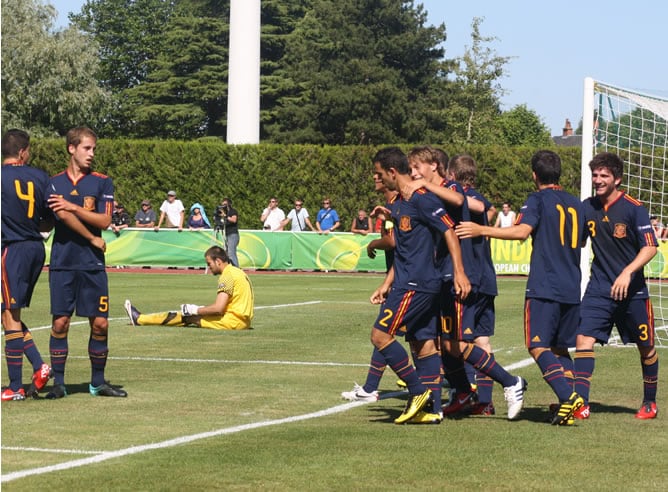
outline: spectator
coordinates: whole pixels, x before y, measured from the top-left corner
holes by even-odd
[[[317,216],[316,225],[319,234],[327,234],[336,230],[340,225],[340,219],[335,209],[331,208],[331,198],[325,197],[322,202],[323,208],[318,212]]]
[[[668,238],[668,228],[661,223],[657,216],[653,215],[650,217],[650,221],[653,231],[654,229],[655,234],[658,239],[664,239]]]
[[[120,235],[120,230],[126,228],[130,226],[130,217],[122,204],[120,204],[116,201],[114,201],[114,210],[112,216],[110,228],[116,235]]]
[[[303,207],[303,200],[297,199],[294,203],[294,207],[288,214],[286,219],[282,223],[283,228],[291,221],[291,232],[300,232],[305,231],[307,226],[312,231],[316,231],[310,220],[310,216],[306,208]]]
[[[516,216],[515,212],[511,210],[511,206],[509,202],[504,202],[502,205],[502,210],[497,216],[497,218],[494,227],[510,227],[515,224]]]
[[[177,228],[180,232],[183,228],[183,226],[185,209],[182,202],[178,199],[175,191],[170,190],[167,195],[167,199],[164,200],[160,208],[161,214],[155,230],[159,230],[166,216],[167,219],[165,226],[169,228]]]
[[[140,210],[138,210],[134,217],[135,221],[135,227],[142,228],[151,228],[155,226],[156,222],[156,214],[152,207],[150,200],[146,199],[142,201]]]
[[[188,221],[187,223],[189,230],[211,229],[211,226],[203,206],[198,202],[191,205]]]
[[[366,235],[372,231],[371,217],[367,216],[366,210],[360,209],[357,216],[353,219],[351,227],[351,232],[358,234]]]
[[[232,202],[229,197],[225,197],[216,211],[216,229],[223,231],[225,246],[230,261],[234,266],[239,268],[239,264],[236,252],[239,243],[238,216],[238,211],[232,206]]]
[[[263,211],[259,219],[263,222],[263,230],[278,231],[283,230],[283,222],[286,218],[283,210],[278,207],[278,199],[275,197],[271,197],[268,206]]]

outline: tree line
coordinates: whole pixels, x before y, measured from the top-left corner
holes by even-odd
[[[395,0],[262,0],[261,77],[261,141],[269,144],[378,145],[389,143],[446,143],[456,145],[481,144],[551,146],[550,132],[536,113],[523,105],[502,112],[500,101],[503,92],[501,84],[510,56],[501,56],[489,46],[495,38],[482,35],[482,18],[472,19],[471,41],[460,58],[446,58],[447,38],[445,24],[428,25],[428,14],[419,2]],[[229,26],[230,0],[87,0],[79,13],[70,14],[68,28],[54,29],[55,9],[39,0],[2,0],[2,126],[23,128],[38,136],[61,136],[72,126],[87,124],[104,137],[180,139],[222,138],[226,135]]]

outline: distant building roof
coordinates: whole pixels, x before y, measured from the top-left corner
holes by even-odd
[[[570,121],[569,119],[566,119],[564,127],[561,136],[553,136],[552,138],[554,142],[557,146],[576,146],[578,147],[582,145],[582,135],[575,135]]]

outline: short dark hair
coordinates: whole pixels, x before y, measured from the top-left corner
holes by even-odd
[[[30,147],[30,137],[28,133],[19,129],[10,129],[2,136],[1,151],[3,159],[11,157],[18,157],[20,151]]]
[[[623,172],[624,162],[618,155],[610,152],[601,152],[593,157],[589,164],[590,169],[593,171],[598,168],[606,168],[612,173],[615,179],[621,179],[623,176]]]
[[[389,171],[392,167],[400,174],[406,175],[410,173],[410,169],[407,157],[399,147],[387,147],[378,151],[373,158],[373,163],[379,163],[382,168],[386,171]]]
[[[559,183],[561,172],[561,160],[558,154],[549,150],[539,150],[532,156],[531,161],[532,170],[535,174],[540,184],[546,185]]]
[[[211,246],[205,253],[205,257],[209,257],[213,259],[218,259],[226,263],[230,263],[230,259],[226,251],[222,248],[218,246]]]
[[[227,197],[226,197],[221,201],[226,202],[231,206],[232,205],[232,201],[231,198]]]

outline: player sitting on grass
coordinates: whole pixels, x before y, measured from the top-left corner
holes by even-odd
[[[179,312],[174,311],[148,314],[141,314],[132,304],[130,300],[126,300],[124,306],[133,326],[144,325],[189,326],[219,330],[241,330],[250,328],[254,310],[254,297],[251,283],[246,274],[240,269],[231,264],[226,251],[216,245],[206,250],[205,257],[208,267],[212,274],[219,275],[216,298],[213,304],[205,306],[200,306],[193,304],[182,304]]]

